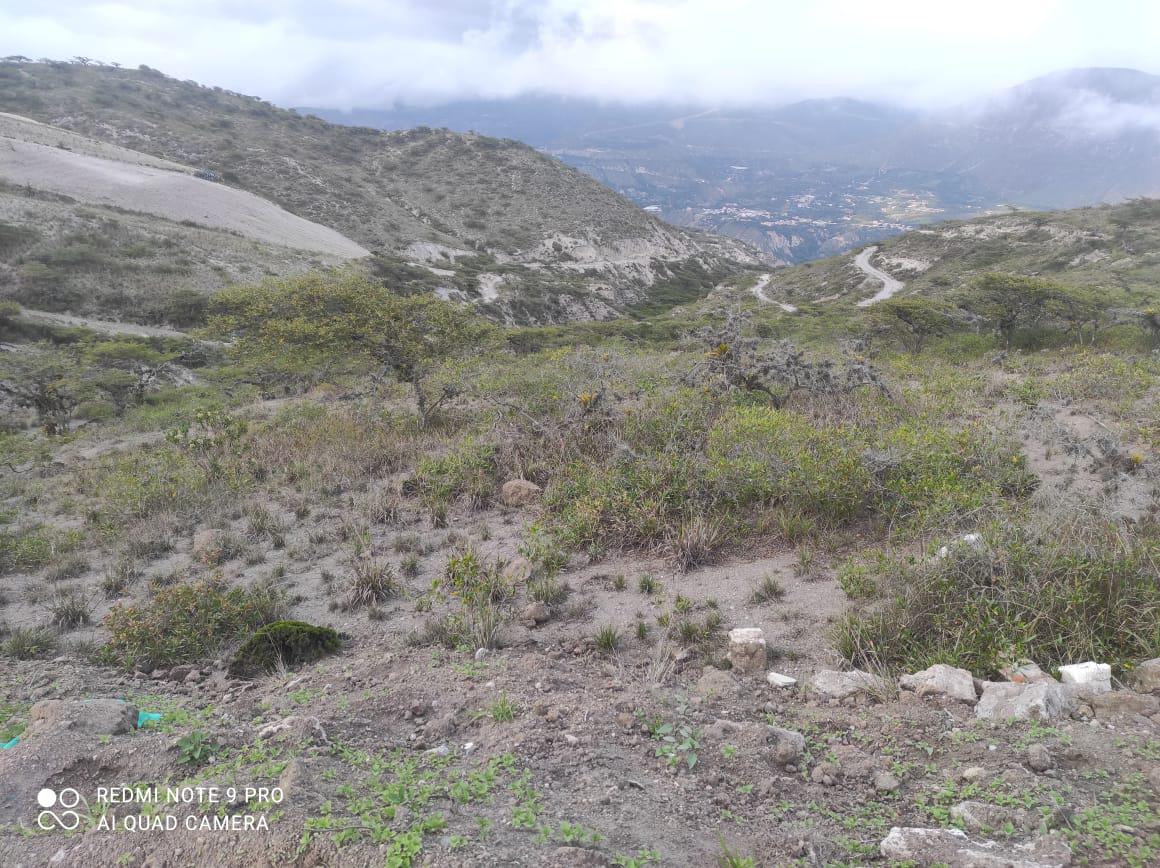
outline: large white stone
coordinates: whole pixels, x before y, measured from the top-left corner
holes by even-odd
[[[956,868],[1061,868],[1071,863],[1072,856],[1070,848],[1064,839],[1057,835],[1040,835],[1025,843],[974,840],[958,829],[920,828],[906,828],[894,827],[880,845],[880,853],[887,860],[919,865],[947,865]]]
[[[1069,713],[1074,705],[1072,694],[1059,683],[1053,681],[1032,683],[984,682],[983,694],[975,707],[976,716],[981,719],[996,720],[1023,720],[1032,718],[1044,721],[1059,719]]]
[[[766,677],[767,682],[771,687],[778,688],[786,688],[794,686],[797,682],[795,678],[778,673],[774,671],[769,671]]]
[[[948,698],[972,704],[977,701],[972,674],[967,670],[943,664],[936,664],[924,670],[911,674],[903,675],[899,680],[900,688],[907,690],[912,690],[919,696],[944,696]]]
[[[763,630],[759,628],[737,628],[730,631],[729,636],[729,650],[728,655],[734,672],[741,675],[752,674],[764,671],[766,660],[766,642]]]
[[[810,683],[811,689],[819,698],[840,700],[859,693],[865,693],[877,696],[884,696],[890,693],[891,687],[884,679],[874,674],[858,670],[846,672],[833,670],[824,670],[815,674]]]
[[[1063,684],[1079,687],[1090,693],[1106,693],[1112,690],[1110,665],[1089,661],[1081,663],[1060,666],[1060,676]]]

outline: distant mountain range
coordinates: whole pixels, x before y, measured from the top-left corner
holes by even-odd
[[[346,112],[305,109],[333,121],[390,129],[431,126],[518,139],[557,156],[672,223],[733,235],[785,262],[797,262],[840,252],[935,219],[968,217],[1006,208],[1068,208],[1160,194],[1160,78],[1134,69],[1073,69],[1038,78],[982,101],[939,112],[920,112],[850,99],[811,100],[778,107],[746,109],[664,105],[624,106],[548,97]]]

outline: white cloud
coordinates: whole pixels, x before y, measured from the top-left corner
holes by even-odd
[[[1008,85],[1054,69],[1085,65],[1125,65],[1159,72],[1160,61],[1153,36],[1160,31],[1160,4],[1142,0],[1095,4],[1081,0],[983,0],[951,5],[919,0],[816,0],[810,3],[761,0],[427,0],[248,0],[152,0],[109,2],[54,0],[34,6],[18,0],[0,0],[0,54],[60,57],[83,55],[134,65],[146,63],[168,73],[267,97],[279,103],[338,107],[387,105],[393,102],[507,96],[533,91],[627,101],[663,100],[717,103],[763,103],[810,96],[844,95],[893,98],[913,103],[948,102]]]

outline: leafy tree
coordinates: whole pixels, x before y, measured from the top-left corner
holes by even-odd
[[[919,354],[930,338],[945,334],[952,322],[953,308],[944,302],[912,295],[884,300],[870,307],[865,314],[871,333],[896,340],[913,354]]]
[[[1103,308],[1092,293],[1042,278],[1000,273],[989,273],[981,277],[970,290],[960,296],[960,302],[963,307],[982,316],[995,326],[1006,345],[1010,346],[1016,332],[1020,329],[1033,328],[1045,322],[1063,322],[1067,333],[1074,333],[1081,337],[1084,326],[1091,326],[1093,340],[1103,315]]]
[[[296,365],[327,364],[335,360],[362,361],[396,377],[411,388],[422,425],[426,425],[438,408],[457,393],[453,386],[445,386],[435,395],[429,387],[429,377],[443,360],[463,352],[486,338],[489,328],[466,311],[429,295],[400,296],[361,274],[346,272],[337,274],[314,274],[267,281],[257,285],[233,288],[220,293],[212,300],[210,328],[235,336],[239,355],[261,363],[292,359]]]

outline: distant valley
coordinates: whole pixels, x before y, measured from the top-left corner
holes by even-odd
[[[1014,209],[1070,208],[1160,194],[1160,77],[1128,69],[1075,69],[1036,79],[977,103],[942,112],[922,112],[848,99],[810,100],[767,110],[667,105],[623,106],[547,97],[349,112],[309,109],[333,121],[395,130],[423,125],[516,138],[554,155],[672,223],[737,237],[783,263],[796,263],[839,253],[938,219],[964,218]]]

